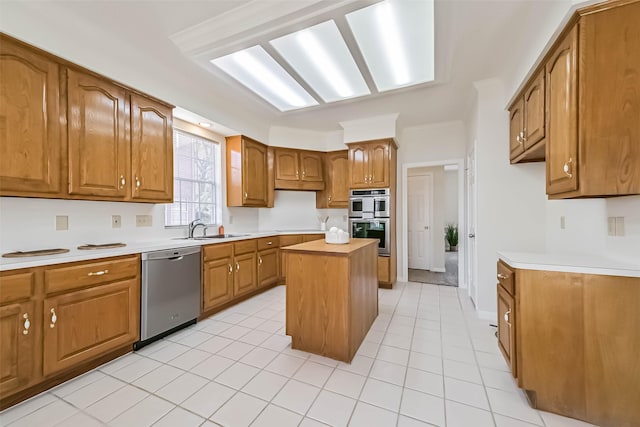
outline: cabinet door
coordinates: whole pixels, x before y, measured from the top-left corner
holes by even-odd
[[[349,185],[348,178],[349,164],[347,151],[332,153],[328,153],[326,157],[327,179],[325,184],[327,189],[326,194],[327,200],[326,207],[331,208],[347,208],[349,199]]]
[[[172,110],[164,105],[132,93],[131,98],[131,114],[132,120],[131,143],[131,192],[133,200],[163,202],[173,202],[173,147]]]
[[[514,299],[498,284],[497,289],[498,327],[498,345],[515,378],[516,374],[516,355],[515,348],[516,342],[515,338],[516,324],[516,313]]]
[[[301,166],[301,180],[307,182],[323,182],[324,180],[323,174],[322,155],[319,153],[312,153],[310,152],[302,151],[299,153]]]
[[[124,198],[127,192],[126,183],[128,179],[129,115],[129,108],[126,91],[122,88],[95,77],[77,72],[73,70],[68,70],[68,136],[69,158],[69,193],[90,196]]]
[[[369,182],[368,146],[364,145],[350,145],[349,152],[349,166],[350,188],[367,188],[370,186]]]
[[[240,255],[239,255],[234,258],[235,267],[234,278],[234,296],[238,296],[257,289],[256,266],[257,256],[256,252],[252,252]]]
[[[242,163],[243,205],[252,206],[267,206],[267,148],[265,145],[258,143],[246,138],[242,138]]]
[[[370,187],[380,188],[389,187],[390,163],[389,143],[375,143],[370,146],[368,157],[368,161],[370,170],[369,183]]]
[[[545,135],[545,97],[544,72],[540,72],[538,76],[525,91],[524,98],[524,127],[523,131],[524,137],[524,150],[528,149],[543,139]]]
[[[278,148],[274,150],[275,152],[275,165],[276,169],[275,174],[275,179],[277,180],[297,182],[299,179],[300,170],[298,153],[296,150],[288,149],[282,149]]]
[[[5,396],[21,389],[28,385],[34,378],[34,360],[35,356],[34,321],[35,315],[34,311],[35,305],[32,301],[7,305],[0,307],[0,362],[0,395]]]
[[[521,97],[510,109],[510,138],[509,142],[510,152],[510,159],[512,160],[524,152],[523,127],[524,129],[524,113],[523,109],[524,103]]]
[[[59,197],[63,195],[61,159],[65,147],[60,136],[59,79],[58,65],[23,47],[1,37],[0,42],[0,195],[15,196],[23,195],[49,197]]]
[[[204,272],[203,277],[203,309],[206,310],[220,305],[230,300],[233,296],[233,269],[231,256],[226,258],[218,259],[213,261],[205,262],[203,268]]]
[[[280,248],[297,244],[303,243],[303,235],[281,235],[279,238]],[[282,251],[280,253],[280,270],[281,280],[285,281],[286,277],[286,253]]]
[[[139,313],[140,307],[139,294],[140,280],[131,279],[55,296],[44,300],[44,315],[42,327],[44,334],[43,374],[48,375],[72,367],[80,363],[137,341],[139,337]]]
[[[261,287],[270,285],[277,282],[279,278],[279,250],[275,248],[273,249],[265,250],[258,252],[258,286]]]
[[[578,171],[577,108],[577,26],[573,29],[557,47],[546,67],[547,114],[546,173],[546,186],[547,194],[556,194],[571,191],[578,189]]]

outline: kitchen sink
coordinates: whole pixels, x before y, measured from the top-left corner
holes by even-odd
[[[191,237],[187,237],[173,238],[176,240],[202,240],[217,239],[232,238],[249,236],[249,234],[219,234],[217,235],[212,235]]]

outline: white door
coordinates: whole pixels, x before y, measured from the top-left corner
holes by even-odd
[[[467,282],[469,285],[469,295],[473,302],[477,306],[477,287],[475,281],[476,262],[475,243],[476,221],[476,194],[475,171],[475,140],[474,147],[469,153],[467,160],[467,230],[468,234],[467,239],[467,253],[466,260]]]
[[[407,190],[408,216],[408,267],[412,269],[421,269],[426,270],[430,268],[430,258],[429,249],[431,233],[430,226],[430,206],[432,195],[432,176],[428,173],[427,175],[413,176],[408,177]]]

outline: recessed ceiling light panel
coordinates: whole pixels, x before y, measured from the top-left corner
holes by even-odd
[[[273,40],[270,43],[291,66],[317,93],[326,103],[370,94],[368,87],[334,21],[331,20]]]
[[[281,111],[285,111],[302,108],[319,104],[316,100],[307,92],[260,46],[255,46],[221,57],[209,61],[273,105]]]
[[[434,4],[432,0],[410,1],[386,0],[371,6],[346,14],[346,18],[379,91],[384,91],[434,80]]]

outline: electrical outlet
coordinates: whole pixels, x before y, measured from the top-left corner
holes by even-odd
[[[231,215],[229,215],[228,220],[228,224],[233,224],[233,216]]]
[[[560,228],[565,230],[566,226],[565,216],[560,216]]]
[[[608,235],[611,236],[615,236],[616,234],[616,221],[615,217],[608,217],[607,221],[608,225]]]
[[[121,228],[121,216],[119,215],[112,215],[112,228]]]
[[[624,217],[615,217],[615,235],[618,236],[624,236],[625,234]]]
[[[343,215],[342,217],[342,221],[346,223],[348,221],[348,217],[347,215]]]
[[[136,227],[151,227],[152,225],[152,216],[150,215],[136,215]]]
[[[59,215],[55,217],[55,229],[58,230],[68,230],[68,216],[64,215]]]

